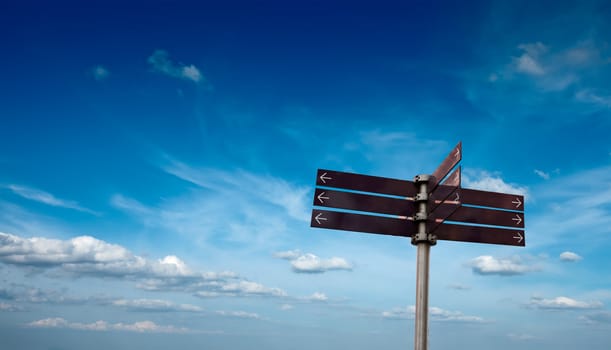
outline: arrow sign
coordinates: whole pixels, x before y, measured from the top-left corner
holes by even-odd
[[[438,220],[441,219],[443,214],[448,212],[453,211],[451,215],[449,215],[444,219],[447,221],[452,221],[477,224],[488,225],[523,228],[524,226],[523,214],[514,212],[473,207],[461,206],[456,209],[455,206],[448,204],[441,204],[437,211],[433,213],[434,219]]]
[[[430,212],[428,218],[428,231],[433,234],[438,227],[438,226],[450,217],[456,211],[461,207],[461,196],[460,198],[461,188],[456,188],[448,197],[447,199],[440,203],[438,203],[434,210],[435,211]]]
[[[442,162],[438,167],[432,174],[433,178],[429,185],[429,190],[434,191],[437,186],[442,179],[459,163],[462,158],[462,142],[459,142]]]
[[[351,173],[342,172],[329,170],[319,169],[317,173],[316,185],[358,191],[391,195],[406,197],[413,197],[416,193],[415,184],[411,181],[388,178]]]
[[[453,173],[449,176],[430,194],[429,199],[429,207],[428,209],[429,213],[434,211],[440,203],[449,198],[453,201],[459,201],[459,199],[455,199],[454,196],[459,194],[455,190],[460,187],[461,181],[461,168],[459,165]]]
[[[415,211],[414,206],[414,202],[411,200],[387,197],[348,192],[316,188],[315,192],[313,205],[326,207],[337,208],[359,211],[402,216],[406,216],[413,215]]]
[[[462,188],[462,203],[465,204],[490,207],[509,210],[524,211],[524,197],[521,195],[508,194],[502,193],[468,189]]]
[[[402,219],[368,215],[321,210],[312,210],[311,227],[315,227],[329,229],[333,229],[353,231],[397,236],[410,237],[415,231],[415,226],[413,221]]]
[[[476,226],[456,225],[457,224],[442,223],[436,233],[437,239],[444,240],[458,241],[478,243],[499,244],[504,245],[525,246],[524,234],[523,230],[496,228]]]

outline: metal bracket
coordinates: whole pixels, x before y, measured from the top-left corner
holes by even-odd
[[[418,243],[425,242],[429,243],[432,246],[436,245],[437,239],[436,235],[432,234],[422,233],[417,233],[412,236],[411,241],[412,245],[417,245]]]
[[[428,199],[428,194],[426,193],[417,193],[414,198],[415,202],[420,202],[429,200]]]
[[[425,174],[421,174],[414,177],[414,182],[418,184],[419,183],[427,182],[430,181],[431,175]]]
[[[425,212],[419,212],[415,214],[414,219],[415,222],[427,221],[427,213]]]

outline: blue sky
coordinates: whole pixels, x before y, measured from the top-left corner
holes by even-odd
[[[309,228],[309,221],[317,168],[405,179],[431,172],[457,142],[463,140],[463,187],[526,195],[526,248],[440,241],[431,251],[430,348],[512,349],[607,348],[611,340],[611,141],[611,6],[603,1],[555,2],[375,2],[159,2],[27,2],[0,4],[0,121],[0,337],[9,349],[166,349],[266,349],[411,348],[415,291],[415,248],[404,238]]]

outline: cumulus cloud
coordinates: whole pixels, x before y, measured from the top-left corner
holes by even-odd
[[[519,275],[538,270],[537,266],[531,266],[524,263],[521,258],[517,257],[511,258],[496,258],[492,256],[479,256],[468,263],[474,273],[481,275],[493,275],[508,276]]]
[[[96,81],[100,81],[104,80],[108,78],[110,74],[109,70],[105,67],[100,65],[97,65],[91,69],[91,73],[93,77]]]
[[[561,261],[570,262],[576,262],[582,260],[583,258],[577,254],[573,252],[567,251],[564,252],[560,254],[560,259]]]
[[[194,305],[186,304],[176,304],[168,301],[156,299],[137,299],[131,300],[123,299],[113,300],[111,304],[120,307],[125,308],[131,311],[156,312],[203,312],[202,308]]]
[[[483,317],[465,315],[461,312],[457,311],[451,311],[436,307],[429,307],[429,316],[431,321],[455,322],[479,323],[484,321]],[[382,312],[382,317],[386,319],[413,319],[415,316],[415,306],[412,305],[405,308],[395,308],[391,310]]]
[[[324,302],[328,301],[328,297],[323,293],[319,292],[315,292],[310,296],[305,298],[305,300],[317,302]]]
[[[15,194],[24,198],[51,206],[71,209],[95,215],[100,215],[97,212],[81,206],[77,202],[68,200],[60,199],[50,193],[37,189],[25,186],[11,184],[3,187],[11,191]]]
[[[315,255],[309,253],[300,256],[290,262],[294,272],[301,273],[321,273],[332,270],[352,270],[352,266],[344,259],[339,257],[334,257],[327,259],[322,259]]]
[[[69,322],[62,318],[47,318],[28,323],[26,326],[34,328],[56,328],[93,331],[121,331],[143,333],[191,333],[192,331],[187,328],[159,325],[149,320],[137,322],[131,324],[123,323],[110,323],[101,320],[91,323],[77,323]]]
[[[275,258],[288,260],[291,262],[292,270],[298,273],[321,273],[332,270],[352,270],[352,266],[344,258],[334,257],[327,259],[323,259],[311,253],[304,254],[297,250],[291,250],[274,253]]]
[[[198,83],[204,79],[198,68],[193,65],[185,65],[181,63],[175,63],[170,58],[168,52],[161,50],[155,50],[152,55],[148,58],[148,62],[154,71],[173,77],[192,81]]]
[[[600,308],[604,305],[599,301],[579,301],[571,298],[560,296],[559,297],[548,299],[537,297],[532,297],[527,305],[528,307],[533,308],[545,310],[572,310],[593,309]]]
[[[108,243],[89,236],[82,236],[66,240],[51,239],[40,237],[24,238],[0,232],[0,262],[8,264],[33,266],[40,269],[56,269],[75,276],[112,277],[136,281],[138,288],[153,291],[171,291],[192,293],[198,296],[210,295],[219,296],[262,296],[285,297],[286,292],[278,288],[270,288],[255,282],[243,280],[236,273],[228,271],[220,272],[196,272],[189,268],[184,261],[172,254],[157,260],[147,259],[133,254],[122,246]]]
[[[490,173],[486,171],[480,171],[466,170],[463,174],[462,180],[465,188],[470,188],[487,191],[517,194],[527,196],[528,190],[526,187],[507,183],[498,175]]]

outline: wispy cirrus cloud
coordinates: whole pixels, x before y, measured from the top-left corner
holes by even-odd
[[[600,312],[595,312],[580,316],[579,319],[580,320],[588,324],[604,324],[611,325],[611,311],[598,311]]]
[[[11,191],[15,194],[23,198],[45,204],[50,206],[71,209],[87,213],[98,216],[101,214],[82,206],[74,201],[57,198],[53,194],[34,188],[20,185],[10,184],[1,187],[3,187]]]
[[[479,323],[484,322],[484,318],[477,316],[470,316],[458,311],[451,311],[436,307],[429,307],[429,316],[431,321],[450,322],[456,322]],[[385,319],[395,319],[399,320],[404,319],[414,319],[415,315],[415,306],[412,305],[404,308],[394,308],[391,310],[382,312],[382,317]]]
[[[247,319],[263,320],[263,317],[256,313],[254,313],[243,311],[230,311],[220,310],[215,312],[215,314],[222,316],[229,317]]]
[[[149,56],[147,60],[153,71],[157,72],[176,78],[188,80],[198,83],[205,80],[199,69],[194,65],[186,65],[182,63],[177,63],[171,60],[168,52],[164,50],[155,50],[151,56]]]
[[[105,67],[101,65],[95,65],[90,71],[91,74],[96,81],[102,81],[108,79],[110,75],[110,71]]]
[[[134,299],[130,300],[126,299],[118,299],[111,302],[112,305],[132,311],[143,312],[202,312],[203,308],[195,305],[187,304],[176,304],[169,301],[157,299]]]
[[[159,325],[151,321],[143,321],[131,323],[108,323],[110,322],[100,320],[95,322],[89,323],[70,322],[62,318],[48,318],[34,321],[26,324],[27,327],[36,328],[50,328],[69,329],[87,331],[119,331],[143,333],[174,333],[183,334],[196,332],[191,329],[169,325]]]

